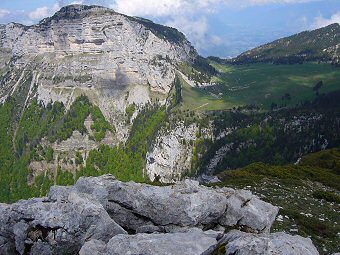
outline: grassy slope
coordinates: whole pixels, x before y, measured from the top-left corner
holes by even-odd
[[[182,109],[187,110],[201,111],[214,110],[218,110],[231,108],[234,106],[233,105],[225,101],[214,96],[207,91],[204,90],[199,88],[193,87],[192,87],[188,84],[182,79],[181,78],[182,88],[182,93],[183,103],[181,107]]]
[[[327,254],[338,251],[338,247],[340,228],[340,217],[339,219],[340,207],[339,201],[340,195],[340,149],[335,148],[317,153],[307,155],[301,161],[299,165],[273,166],[260,163],[255,163],[244,168],[235,170],[226,171],[220,174],[222,182],[221,186],[228,186],[241,188],[246,187],[263,199],[280,207],[280,214],[283,220],[276,221],[273,227],[273,231],[285,231],[292,234],[298,234],[311,237],[314,243],[318,248],[321,254]]]
[[[284,65],[262,64],[255,64],[238,66],[224,65],[214,62],[210,63],[220,72],[220,75],[212,79],[220,84],[217,88],[208,88],[205,90],[191,87],[183,81],[183,99],[184,103],[183,108],[193,110],[219,110],[228,109],[239,106],[255,104],[264,109],[270,109],[271,104],[294,106],[298,103],[313,99],[316,95],[313,89],[316,83],[322,80],[324,85],[319,92],[324,93],[340,89],[340,69],[328,64],[307,63],[300,65]],[[290,94],[292,100],[281,100],[286,93]],[[219,92],[224,95],[218,96]]]
[[[312,89],[318,81],[323,81],[324,85],[320,90],[320,93],[325,93],[336,90],[340,88],[340,69],[327,64],[306,63],[301,65],[284,65],[258,64],[235,66],[222,65],[214,63],[213,65],[222,72],[219,79],[224,85],[222,90],[224,95],[224,100],[236,105],[241,104],[255,104],[265,108],[269,108],[272,102],[280,104],[294,105],[302,101],[309,100],[315,97],[315,93]],[[282,96],[288,93],[291,95],[291,100],[282,101]]]

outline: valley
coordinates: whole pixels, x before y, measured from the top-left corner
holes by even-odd
[[[192,189],[220,189],[223,194],[227,188],[249,190],[264,201],[278,206],[278,216],[273,218],[273,230],[310,237],[320,254],[330,254],[338,251],[340,199],[340,102],[339,33],[337,25],[296,35],[250,51],[230,60],[214,57],[202,58],[182,33],[175,29],[156,24],[148,20],[124,15],[107,8],[96,6],[72,5],[64,7],[54,15],[30,27],[14,23],[0,25],[0,202],[21,206],[19,200],[39,197],[38,206],[46,199],[53,206],[63,200],[51,198],[56,184],[65,186],[62,192],[80,186],[82,181],[106,181],[118,185],[135,185],[160,192],[176,182],[189,178],[201,181],[204,186],[183,182],[188,194],[195,193]],[[224,210],[210,222],[200,222],[200,227],[212,230]],[[312,39],[317,35],[328,50],[320,51]],[[296,48],[301,40],[305,40],[312,50]],[[227,226],[243,230],[240,217],[235,223]],[[65,201],[72,207],[74,202],[69,196]],[[285,49],[286,40],[295,47]],[[225,244],[218,249],[225,255]],[[161,224],[165,234],[171,232]],[[123,202],[114,202],[115,206],[122,206]],[[133,209],[122,207],[123,213]],[[142,213],[138,221],[147,219]],[[78,242],[77,249],[81,248],[84,243]],[[87,192],[85,187],[77,196]],[[120,226],[118,232],[127,234]],[[326,40],[330,34],[333,40]],[[156,224],[151,229],[161,227]]]

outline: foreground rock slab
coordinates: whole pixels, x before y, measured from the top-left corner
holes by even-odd
[[[101,177],[91,178],[80,178],[71,190],[75,192],[90,194],[97,198],[115,221],[126,229],[136,232],[141,232],[147,226],[148,230],[152,229],[162,232],[172,232],[173,228],[180,227],[203,227],[215,224],[219,224],[225,227],[245,228],[252,232],[269,232],[272,225],[278,212],[278,208],[257,198],[248,191],[240,190],[212,188],[201,186],[198,182],[190,180],[186,180],[171,186],[163,186],[161,187],[131,182],[123,183],[115,179],[113,176],[106,175]],[[59,192],[57,188],[50,191],[50,197],[59,197],[58,193],[64,194],[65,191]]]
[[[226,245],[228,254],[313,254],[318,254],[310,240],[297,236],[290,236],[282,233],[268,234],[277,214],[278,208],[257,198],[248,191],[225,188],[212,188],[199,185],[196,181],[187,180],[170,186],[155,186],[131,182],[125,183],[117,180],[111,174],[99,177],[80,178],[74,186],[65,187],[59,186],[52,187],[48,197],[28,200],[22,200],[10,205],[0,204],[0,255],[15,254],[47,255],[52,254],[80,254],[84,255],[133,254],[154,255],[199,254],[210,255],[221,246]],[[239,229],[225,234],[225,229]],[[220,232],[211,230],[217,228]]]
[[[226,255],[298,255],[315,255],[319,254],[309,238],[304,238],[300,236],[294,236],[283,233],[263,234],[259,234],[245,233],[237,230],[233,230],[224,235],[218,232],[210,230],[205,232],[200,229],[194,228],[178,233],[163,233],[128,235],[115,235],[107,244],[101,241],[93,240],[86,242],[80,251],[80,255],[109,255],[132,254],[155,255],[215,255],[218,249],[220,255],[224,249]]]
[[[155,255],[169,255],[167,254],[176,255],[198,255],[202,253],[212,245],[217,243],[216,239],[218,235],[218,233],[214,231],[208,231],[204,232],[200,229],[195,228],[183,233],[170,233],[125,235],[118,235],[114,237],[107,244],[96,240],[92,240],[86,243],[82,248],[79,255],[113,255],[132,254]]]
[[[212,255],[215,251],[225,245],[226,255],[273,255],[271,254],[280,255],[317,255],[319,254],[312,242],[310,238],[304,238],[300,236],[294,236],[281,232],[269,234],[255,234],[247,233],[236,230],[232,230],[221,238],[218,243],[219,244],[214,245],[201,254],[204,255]]]
[[[279,254],[286,255],[284,254],[305,255],[307,254],[312,255],[317,255],[319,254],[312,242],[310,238],[304,238],[300,236],[293,236],[283,233],[275,233],[268,235],[256,235],[245,233],[238,231],[233,231],[227,234],[228,244],[228,248],[226,254],[230,255],[233,254],[245,255],[252,254],[264,255],[265,254]]]
[[[0,204],[0,255],[11,254],[76,254],[80,249],[86,240],[97,239],[107,242],[112,237],[117,234],[123,234],[127,232],[112,220],[102,206],[102,205],[89,195],[70,192],[63,201],[54,201],[46,198],[24,201],[20,201],[12,205],[8,205]]]

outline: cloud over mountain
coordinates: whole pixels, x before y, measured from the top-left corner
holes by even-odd
[[[335,23],[339,23],[340,25],[340,11],[327,18],[323,17],[324,16],[319,16],[315,19],[315,23],[313,24],[313,28],[319,28],[324,27],[331,24]]]
[[[320,27],[337,21],[340,15],[329,13],[332,7],[337,0],[160,0],[44,0],[37,0],[29,4],[24,4],[19,0],[12,0],[11,2],[0,4],[0,23],[16,22],[26,24],[33,24],[46,17],[51,15],[65,5],[74,4],[100,5],[112,8],[118,12],[134,16],[139,16],[150,19],[158,23],[174,27],[183,32],[199,51],[203,55],[235,56],[243,51],[274,39],[306,29]],[[329,12],[320,11],[323,7],[328,5]],[[304,27],[301,24],[301,17],[305,17]],[[308,7],[315,5],[311,8],[303,8]]]

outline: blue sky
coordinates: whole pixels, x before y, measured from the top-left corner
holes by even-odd
[[[110,7],[121,13],[148,18],[156,22],[175,27],[186,34],[201,54],[206,55],[216,55],[222,57],[234,56],[244,51],[264,43],[305,30],[310,30],[340,21],[340,0],[63,0],[0,0],[0,23],[16,22],[29,25],[36,23],[41,19],[51,15],[61,7],[72,3],[95,4]]]

